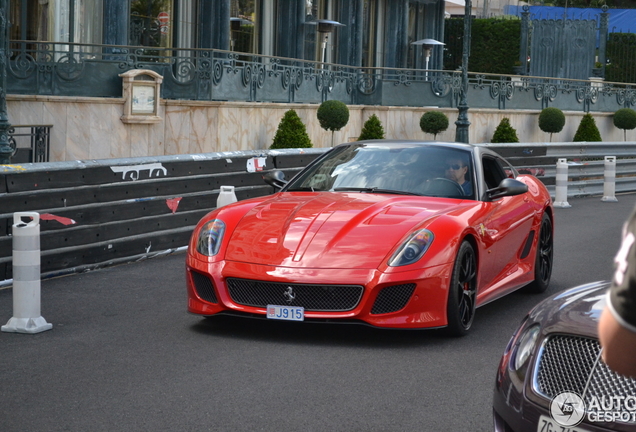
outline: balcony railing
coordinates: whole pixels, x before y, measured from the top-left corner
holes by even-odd
[[[301,103],[319,103],[333,98],[349,104],[397,106],[457,107],[461,88],[461,72],[456,71],[386,68],[366,68],[210,49],[173,49],[24,41],[11,41],[7,75],[8,93],[16,94],[103,97],[122,97],[122,82],[119,74],[132,69],[150,69],[163,76],[161,98],[168,99]],[[470,108],[509,109],[542,109],[550,105],[563,110],[609,112],[636,105],[636,84],[612,83],[595,79],[585,80],[509,75],[497,75],[469,72],[467,99]]]
[[[15,152],[11,159],[12,163],[25,163],[48,162],[50,154],[50,131],[53,125],[11,125],[9,129],[9,144]]]

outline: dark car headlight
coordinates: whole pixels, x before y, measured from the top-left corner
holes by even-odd
[[[525,329],[519,337],[517,342],[514,347],[513,360],[510,364],[515,371],[519,371],[527,366],[528,360],[531,356],[535,347],[540,331],[540,326],[536,324]]]
[[[204,224],[199,231],[196,246],[196,250],[200,253],[207,256],[213,256],[217,254],[220,248],[225,231],[225,223],[221,220],[217,219],[213,219]]]
[[[431,244],[434,238],[434,234],[427,229],[421,229],[411,234],[407,240],[402,245],[394,254],[389,261],[388,265],[393,267],[411,264],[419,260],[424,254]]]

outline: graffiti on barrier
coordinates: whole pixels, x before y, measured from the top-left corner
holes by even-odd
[[[131,165],[125,166],[110,166],[111,170],[115,173],[122,173],[122,180],[130,180],[134,181],[140,179],[140,172],[148,171],[148,178],[166,176],[167,174],[167,169],[163,167],[162,163],[154,163],[152,164]]]

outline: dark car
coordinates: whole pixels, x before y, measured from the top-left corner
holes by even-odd
[[[601,358],[601,350],[597,333],[598,320],[605,304],[609,282],[595,282],[566,290],[550,297],[540,303],[526,316],[506,347],[497,372],[493,403],[494,430],[498,432],[561,432],[636,431],[636,380],[619,375],[608,368]]]

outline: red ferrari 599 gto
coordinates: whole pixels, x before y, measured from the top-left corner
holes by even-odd
[[[376,140],[341,144],[325,153],[287,182],[280,170],[265,173],[265,181],[280,190],[272,195],[245,200],[215,209],[198,222],[189,243],[186,261],[188,312],[204,316],[226,314],[292,321],[354,321],[384,328],[446,328],[451,335],[465,335],[472,326],[476,308],[524,286],[539,293],[548,289],[553,261],[553,212],[550,195],[541,181],[530,175],[520,175],[505,159],[481,146],[451,143]]]

